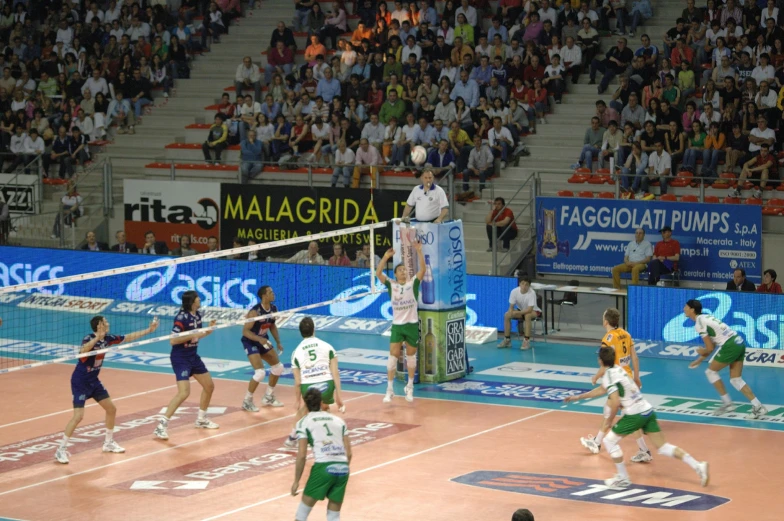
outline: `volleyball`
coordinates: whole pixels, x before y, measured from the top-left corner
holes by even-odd
[[[411,152],[411,160],[413,164],[417,166],[421,166],[425,162],[427,154],[425,148],[421,146],[414,146]]]

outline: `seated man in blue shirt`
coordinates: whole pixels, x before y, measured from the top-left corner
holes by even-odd
[[[263,143],[257,139],[257,134],[255,130],[251,129],[246,133],[246,139],[241,142],[241,158],[242,162],[240,167],[241,177],[241,183],[246,184],[261,172],[263,167]]]
[[[635,239],[629,242],[625,248],[624,262],[616,266],[612,269],[613,284],[614,289],[621,289],[621,284],[620,277],[622,273],[627,273],[631,272],[631,284],[635,285],[639,283],[639,277],[640,273],[646,270],[648,262],[652,259],[653,253],[653,248],[650,242],[645,239],[645,232],[642,228],[635,230]]]

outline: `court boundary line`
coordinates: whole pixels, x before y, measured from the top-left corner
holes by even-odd
[[[425,449],[385,462],[362,469],[356,472],[351,472],[351,476],[355,476],[361,474],[407,460],[449,446],[492,432],[549,414],[556,411],[552,410],[546,410],[535,414],[496,426],[438,445]],[[202,521],[212,521],[272,502],[288,497],[292,497],[290,493],[287,493],[252,504],[248,505],[210,517],[202,519]]]
[[[229,431],[225,431],[214,435],[167,447],[144,454],[87,469],[71,474],[60,476],[9,490],[0,492],[0,497],[14,493],[70,478],[90,473],[96,471],[159,454],[173,450],[176,450],[205,441],[241,432],[295,417],[296,413],[251,425],[242,427]],[[377,396],[373,393],[367,393],[343,401],[345,403],[356,401],[371,396]]]

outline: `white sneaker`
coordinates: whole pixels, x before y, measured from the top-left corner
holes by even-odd
[[[283,407],[283,403],[277,400],[274,394],[265,394],[262,400],[262,406],[277,407]]]
[[[61,447],[55,451],[55,457],[56,461],[62,464],[68,464],[70,455],[68,451],[65,448]]]
[[[164,423],[163,420],[159,420],[159,422],[154,431],[154,435],[159,439],[168,440],[169,438],[167,430],[167,423]]]
[[[580,437],[580,441],[583,447],[587,448],[592,454],[598,454],[600,450],[599,446],[596,442],[593,436],[587,437]]]
[[[700,476],[701,480],[701,485],[704,487],[709,484],[709,466],[708,462],[704,461],[698,464],[699,466],[696,473]]]
[[[740,197],[741,194],[739,190],[735,188],[730,188],[728,194],[729,197]]]
[[[752,193],[752,196],[757,199],[761,199],[762,197],[762,192],[759,188],[755,188]]]
[[[628,488],[631,484],[630,478],[616,474],[613,478],[609,478],[604,481],[606,486],[613,489]]]
[[[219,425],[213,422],[205,417],[206,418],[197,419],[194,425],[198,428],[209,429],[218,429]]]
[[[522,344],[521,345],[520,349],[523,350],[529,350],[531,347],[530,339],[526,339],[528,338],[524,339]]]
[[[410,382],[405,388],[405,397],[406,401],[410,403],[413,402],[414,398],[413,394],[414,392],[413,386]]]
[[[289,436],[284,442],[284,447],[287,449],[297,449],[298,444],[296,439],[293,439]]]
[[[631,459],[632,462],[637,463],[646,463],[652,461],[652,456],[650,451],[645,451],[639,450],[637,454],[634,455]]]
[[[751,412],[745,417],[748,419],[758,419],[767,414],[768,410],[764,406],[757,407],[753,407]]]
[[[507,165],[508,164],[504,161],[501,161],[500,164],[500,168],[502,169],[506,169]]]
[[[496,347],[501,348],[508,348],[511,346],[511,342],[510,338],[507,337],[503,339],[503,341]]]
[[[392,389],[388,389],[383,399],[383,403],[389,403],[391,402],[394,395],[394,391]]]
[[[116,441],[112,440],[104,443],[102,449],[103,452],[118,453],[124,453],[125,449],[119,445]]]
[[[258,412],[259,408],[254,404],[252,398],[250,399],[245,399],[242,404],[242,409],[248,412]]]
[[[719,408],[715,409],[712,413],[713,416],[720,416],[728,413],[733,411],[735,407],[734,404],[730,403],[731,404],[722,404]]]

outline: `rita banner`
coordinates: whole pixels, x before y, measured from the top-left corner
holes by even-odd
[[[321,187],[317,188],[259,185],[221,184],[221,206],[223,210],[221,228],[224,248],[231,248],[233,236],[245,240],[254,240],[258,243],[282,240],[295,237],[385,221],[401,216],[409,191],[391,190],[375,190],[371,201],[371,191]],[[355,236],[342,236],[329,240],[340,242],[352,250],[367,240],[366,233]],[[380,256],[391,245],[388,236],[378,233],[376,244],[376,254]]]
[[[155,232],[156,240],[165,242],[170,250],[179,247],[180,237],[185,234],[190,235],[192,248],[200,252],[207,252],[207,238],[214,236],[219,239],[219,207],[220,187],[219,183],[203,182],[184,182],[124,179],[124,211],[125,229],[128,241],[134,243],[140,248],[145,243],[144,236],[147,231]]]
[[[668,225],[674,230],[672,237],[681,244],[680,262],[681,278],[688,280],[725,282],[731,279],[735,268],[744,268],[750,280],[759,283],[761,279],[761,207],[754,205],[735,205],[646,201],[547,197],[537,197],[537,270],[542,273],[610,277],[612,267],[623,262],[625,247],[634,237],[635,229],[642,228],[646,233],[646,238],[653,246],[662,239],[659,230]]]
[[[404,263],[411,277],[421,268],[412,244],[415,240],[421,243],[426,267],[419,293],[419,303],[420,335],[418,355],[418,381],[433,383],[464,377],[467,370],[467,356],[465,346],[466,314],[466,277],[465,254],[462,221],[458,220],[439,224],[414,222],[410,225],[395,222],[393,226],[393,246],[395,250],[394,265]],[[405,371],[401,361],[398,366],[399,377],[403,377]]]

